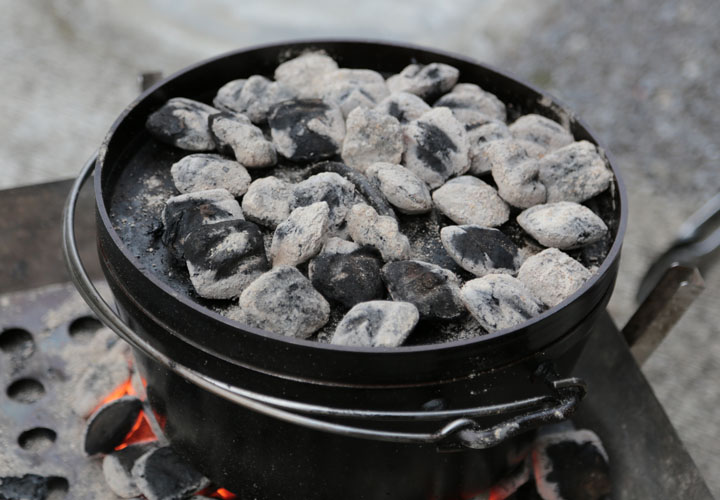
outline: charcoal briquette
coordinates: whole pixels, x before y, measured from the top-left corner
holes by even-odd
[[[497,229],[475,225],[463,225],[461,226],[447,226],[441,229],[440,235],[443,246],[452,259],[461,267],[479,277],[493,273],[505,273],[513,275],[517,272],[520,261],[518,248],[507,235]]]
[[[146,122],[146,128],[155,138],[179,148],[191,151],[211,151],[215,149],[215,143],[210,133],[208,125],[208,117],[212,114],[219,112],[215,108],[194,100],[179,97],[171,99],[159,109],[150,115]]]
[[[209,481],[169,447],[160,447],[146,453],[136,460],[131,472],[137,486],[141,493],[149,500],[184,500],[194,493],[198,492],[209,485]]]
[[[139,496],[141,493],[136,484],[131,472],[135,463],[141,456],[158,447],[157,441],[144,443],[132,444],[120,450],[113,451],[104,457],[102,467],[105,480],[108,486],[115,494],[121,498],[131,498]]]
[[[354,184],[337,173],[331,172],[323,172],[311,176],[295,185],[289,203],[290,210],[320,202],[325,202],[328,207],[330,228],[337,229],[343,224],[348,213],[355,201],[355,188]]]
[[[537,205],[525,210],[517,216],[517,222],[526,232],[544,246],[557,248],[562,250],[576,248],[599,241],[609,231],[603,220],[588,208],[577,203],[569,202],[558,202]]]
[[[394,117],[379,111],[360,106],[350,112],[346,121],[346,133],[342,149],[342,158],[347,165],[361,172],[365,173],[368,167],[376,162],[399,163],[404,150],[402,130],[399,121]]]
[[[341,111],[345,118],[356,108],[360,106],[372,108],[390,94],[389,90],[383,77],[375,71],[364,69],[352,69],[342,68],[324,74],[321,81],[322,91],[322,98],[327,102],[336,105]]]
[[[376,300],[357,304],[346,314],[336,328],[331,340],[331,344],[349,346],[372,347],[396,347],[402,344],[409,335],[419,320],[419,314],[417,308],[409,302],[387,301]]]
[[[330,221],[328,203],[322,201],[305,206],[301,206],[293,210],[287,219],[278,225],[274,232],[269,253],[273,267],[280,266],[295,266],[305,262],[319,253],[328,235],[328,229]]]
[[[99,453],[109,453],[122,442],[135,423],[142,408],[142,403],[136,396],[125,396],[102,405],[91,417],[87,423],[83,440],[85,453],[92,455]]]
[[[244,166],[248,168],[256,168],[269,167],[275,165],[277,161],[277,154],[274,144],[265,138],[261,129],[252,124],[249,118],[242,114],[219,112],[209,116],[208,121],[210,131],[219,151],[225,154],[231,154]]]
[[[449,91],[456,83],[459,77],[459,71],[458,69],[443,63],[431,63],[426,65],[418,64],[411,64],[406,67],[399,73],[388,78],[387,83],[388,88],[393,92],[406,92],[414,94],[425,99],[431,98]]]
[[[187,193],[222,188],[228,190],[234,197],[239,197],[245,194],[251,182],[251,178],[244,166],[237,162],[220,155],[210,154],[193,154],[184,157],[171,166],[171,174],[176,188],[182,193]]]
[[[433,192],[432,197],[435,207],[442,213],[457,224],[469,224],[490,227],[500,226],[508,220],[510,212],[509,207],[493,187],[481,180],[472,176],[461,176],[449,181]]]
[[[419,118],[426,112],[431,110],[431,106],[418,96],[407,92],[393,92],[378,103],[374,109],[390,115],[394,117],[403,125]]]

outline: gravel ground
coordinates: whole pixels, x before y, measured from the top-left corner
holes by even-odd
[[[536,83],[564,100],[595,130],[615,156],[628,185],[631,215],[618,284],[609,310],[621,326],[636,307],[632,297],[648,263],[671,241],[673,232],[686,217],[720,189],[720,85],[720,29],[720,4],[715,0],[538,1],[528,0],[420,0],[399,2],[327,0],[300,3],[287,0],[268,2],[133,0],[112,3],[87,0],[25,1],[0,0],[0,89],[0,128],[3,132],[0,189],[72,176],[101,140],[114,119],[136,94],[135,74],[156,68],[168,74],[196,60],[227,50],[261,42],[313,36],[358,36],[403,40],[456,51],[489,62]],[[720,268],[707,275],[707,290],[645,366],[645,372],[715,494],[720,496],[720,430],[716,410],[720,405],[720,310]]]

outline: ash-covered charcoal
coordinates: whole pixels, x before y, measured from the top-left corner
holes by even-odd
[[[369,245],[378,250],[385,261],[404,260],[408,259],[410,255],[410,245],[407,237],[400,232],[397,220],[387,216],[379,216],[373,208],[365,204],[357,204],[352,207],[347,218],[348,231],[353,240],[362,245]]]
[[[610,498],[612,488],[607,454],[598,436],[590,430],[574,430],[542,436],[535,441],[532,457],[536,485],[541,498],[548,500],[569,500],[573,499],[592,500],[606,500]]]
[[[219,155],[211,154],[193,154],[184,157],[179,161],[172,165],[171,172],[175,186],[181,193],[187,193],[222,188],[228,190],[234,197],[239,197],[245,194],[251,182],[251,178],[244,166],[237,162]]]
[[[443,63],[431,63],[426,65],[418,64],[411,64],[406,67],[399,73],[388,78],[387,83],[388,88],[393,92],[407,92],[418,96],[424,99],[431,98],[447,92],[456,84],[459,77],[459,71],[458,69]]]
[[[547,202],[566,201],[583,202],[605,191],[609,186],[613,178],[613,174],[593,144],[587,141],[578,141],[546,155],[539,162],[539,180],[547,187]]]
[[[139,496],[141,493],[136,484],[131,472],[134,465],[138,458],[159,446],[156,441],[146,443],[132,444],[120,450],[114,451],[104,457],[102,467],[105,480],[108,486],[115,494],[121,498],[130,498]]]
[[[520,208],[527,208],[545,202],[547,195],[545,186],[539,179],[539,166],[536,160],[531,159],[524,147],[514,140],[510,139],[503,139],[489,142],[480,154],[481,161],[490,168],[500,196],[511,205]]]
[[[242,210],[248,220],[273,229],[290,215],[290,204],[294,190],[294,185],[273,176],[269,176],[252,181],[242,201]]]
[[[209,126],[212,136],[220,151],[227,154],[234,154],[235,158],[245,167],[252,168],[268,167],[277,164],[277,154],[274,145],[264,137],[262,130],[255,126],[246,115],[225,112],[221,112],[209,116]]]
[[[83,440],[85,453],[92,455],[99,453],[108,453],[121,443],[132,428],[136,421],[142,408],[142,403],[136,396],[125,396],[109,402],[100,407],[89,419],[86,426]]]
[[[345,135],[345,124],[343,115],[338,107],[319,99],[293,99],[281,103],[274,107],[268,119],[271,130],[272,140],[279,153],[289,160],[297,162],[306,161],[315,161],[328,158],[339,154]]]
[[[513,500],[511,499],[519,500],[513,495],[530,480],[531,474],[531,466],[526,458],[517,468],[490,488],[488,500]]]
[[[329,222],[329,212],[328,203],[322,201],[306,206],[302,206],[293,210],[287,219],[278,225],[274,233],[270,250],[270,255],[273,266],[294,266],[305,262],[316,255],[321,249],[327,237]]]
[[[492,168],[491,159],[485,152],[490,142],[510,138],[510,132],[506,124],[497,120],[488,120],[484,122],[478,122],[472,125],[466,127],[470,152],[470,159],[471,163],[469,171],[474,175],[480,176],[491,172]]]
[[[399,163],[404,149],[402,129],[398,120],[394,117],[379,111],[360,106],[351,111],[347,117],[346,124],[346,133],[342,149],[342,159],[349,166],[364,173],[369,166],[376,162]]]
[[[208,486],[210,482],[170,448],[166,446],[149,451],[137,459],[132,469],[132,475],[139,490],[148,500],[182,500],[186,498]]]
[[[409,335],[419,320],[419,313],[416,307],[409,302],[387,301],[370,301],[355,305],[343,318],[337,326],[330,343],[337,345],[369,347],[396,347],[401,345]]]
[[[368,177],[376,182],[380,190],[387,200],[402,213],[409,214],[418,214],[425,213],[431,210],[433,205],[431,196],[428,187],[422,180],[409,170],[401,165],[381,162],[370,165],[365,173]]]
[[[520,213],[517,218],[518,224],[542,245],[563,250],[576,248],[599,241],[608,231],[606,224],[590,209],[577,203],[569,202],[558,202],[534,206]]]
[[[237,79],[228,82],[219,89],[213,100],[213,106],[222,111],[237,112],[241,112],[242,110],[240,104],[240,96],[247,79]]]
[[[521,265],[517,278],[527,286],[527,288],[548,306],[552,307],[558,304],[574,293],[578,289],[591,277],[591,272],[580,263],[556,248],[549,248],[529,258]]]
[[[325,202],[329,210],[329,224],[332,229],[337,229],[343,224],[347,215],[355,200],[355,185],[335,172],[325,172],[316,174],[295,185],[290,200],[290,210],[320,202]]]
[[[184,256],[192,285],[199,296],[212,299],[228,299],[236,297],[256,278],[269,269],[263,241],[263,235],[259,228],[251,222],[243,220],[235,220],[202,226],[191,233],[184,244]]]
[[[461,267],[479,277],[489,274],[495,274],[502,273],[515,275],[520,264],[519,250],[509,237],[499,230],[475,225],[463,225],[461,226],[447,226],[441,229],[440,236],[443,245],[448,254]]]
[[[34,474],[26,474],[21,477],[14,477],[8,476],[4,477],[0,477],[0,499],[5,500],[46,500],[48,493],[48,478]]]
[[[479,324],[489,332],[514,327],[541,313],[543,308],[540,302],[525,286],[521,281],[507,274],[488,274],[488,275],[466,282],[461,291],[461,296],[465,305]]]
[[[239,309],[230,312],[231,318],[255,327],[267,330],[282,335],[306,339],[328,322],[330,311],[330,306],[323,296],[314,288],[309,280],[295,267],[287,266],[278,266],[256,279],[242,294],[239,301]]]
[[[321,82],[322,92],[322,97],[326,102],[333,103],[339,107],[344,117],[348,117],[351,111],[360,106],[372,108],[390,94],[389,90],[383,77],[375,71],[364,69],[352,69],[342,68],[324,74]]]
[[[558,123],[546,117],[536,114],[529,114],[520,117],[508,127],[514,138],[524,144],[530,143],[539,146],[542,153],[550,152],[572,143],[574,139],[571,133]]]
[[[102,401],[106,396],[130,378],[130,370],[127,357],[127,344],[118,341],[109,351],[89,365],[74,384],[73,395],[71,401],[71,407],[76,414],[86,418]]]
[[[440,98],[434,105],[436,107],[445,107],[450,108],[455,116],[459,121],[467,126],[471,126],[477,123],[483,123],[490,119],[497,120],[503,122],[506,120],[506,109],[504,104],[493,94],[485,91],[475,84],[464,83],[455,85],[451,91]]]
[[[162,242],[176,258],[182,259],[184,254],[184,244],[189,234],[203,225],[232,220],[244,219],[242,209],[230,192],[225,189],[213,189],[185,194],[173,197],[167,200],[162,217],[164,230],[162,238]]]
[[[325,74],[332,72],[338,69],[337,63],[330,57],[323,52],[319,51],[317,52],[308,52],[288,61],[284,62],[277,67],[274,74],[275,80],[291,88],[297,93],[298,97],[305,98],[317,98],[321,97],[322,88],[321,83]]]
[[[367,247],[361,247],[355,243],[331,237],[326,243],[321,253],[310,261],[308,269],[310,279],[314,287],[329,301],[340,304],[349,309],[358,303],[385,298],[385,289],[381,275],[382,260],[375,250]]]
[[[375,109],[395,117],[401,124],[405,124],[419,118],[426,112],[432,109],[424,100],[416,95],[406,92],[393,92],[377,104]]]
[[[439,266],[425,262],[414,260],[387,263],[382,269],[382,276],[393,300],[408,302],[416,306],[422,319],[455,319],[465,314],[466,310],[460,298],[460,279],[452,272]]]
[[[470,165],[468,139],[464,126],[454,116],[449,108],[435,108],[405,126],[404,134],[406,149],[403,156],[403,164],[432,188],[437,188],[453,175],[460,175],[467,171]]]
[[[280,82],[274,82],[260,75],[253,75],[243,82],[238,93],[236,93],[238,85],[231,86],[227,91],[223,92],[224,87],[219,90],[214,102],[221,102],[223,109],[244,114],[254,123],[259,124],[265,123],[272,107],[279,103],[296,97],[296,91]]]
[[[432,197],[435,207],[442,213],[457,224],[470,224],[491,227],[500,226],[508,220],[510,212],[508,205],[500,197],[495,189],[481,180],[472,176],[461,176],[449,181],[433,192]]]
[[[218,113],[217,109],[197,101],[185,98],[172,98],[158,110],[151,114],[146,121],[146,128],[154,137],[161,141],[182,149],[192,151],[212,151],[216,147],[208,126],[208,118],[211,114]]]

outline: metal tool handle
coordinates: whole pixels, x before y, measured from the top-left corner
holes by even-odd
[[[562,421],[572,414],[585,394],[585,383],[576,378],[559,379],[549,370],[543,374],[552,392],[550,395],[533,397],[508,403],[464,409],[432,411],[396,412],[336,408],[306,404],[252,392],[215,379],[174,361],[138,335],[121,319],[95,288],[84,267],[76,245],[74,219],[79,192],[94,170],[97,157],[95,153],[86,163],[68,195],[63,215],[63,252],[72,280],[82,297],[102,322],[133,347],[188,381],[216,395],[250,410],[290,423],[316,430],[346,436],[392,442],[424,444],[435,443],[442,449],[463,448],[481,449],[494,446],[515,435],[543,424]],[[422,421],[454,419],[433,433],[410,433],[389,431],[339,424],[302,414],[377,421],[382,420]],[[513,416],[494,426],[483,428],[470,417],[515,413],[528,410],[525,414]]]

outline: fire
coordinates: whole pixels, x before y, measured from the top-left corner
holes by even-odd
[[[151,428],[143,411],[141,410],[133,426],[121,444],[115,447],[115,450],[120,450],[132,444],[156,440],[157,438]],[[134,396],[137,394],[133,386],[130,378],[129,378],[113,390],[101,401],[93,411],[93,414],[99,408],[108,403],[125,396]]]
[[[212,498],[219,499],[230,500],[238,498],[235,494],[223,488],[213,489],[214,488],[209,488],[199,492],[198,494]]]
[[[111,392],[93,409],[92,414],[104,405],[110,402],[120,398],[127,395],[136,395],[136,392],[132,385],[130,377],[128,379],[117,387]]]

